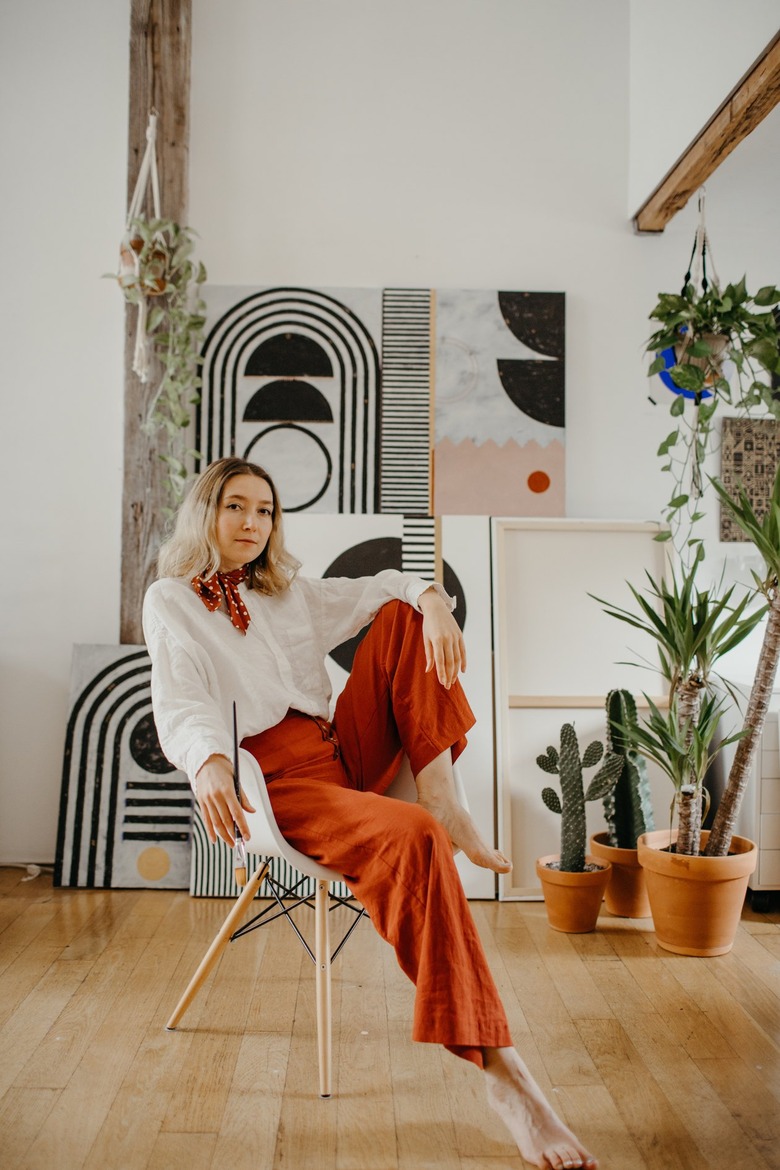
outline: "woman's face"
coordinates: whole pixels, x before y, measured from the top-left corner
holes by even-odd
[[[237,474],[227,481],[217,510],[216,533],[217,543],[220,554],[220,571],[227,572],[240,568],[256,559],[264,550],[270,537],[273,523],[273,496],[270,485],[264,479],[248,474]]]

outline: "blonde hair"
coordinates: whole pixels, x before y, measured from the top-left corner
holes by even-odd
[[[236,456],[213,461],[197,478],[180,506],[172,535],[160,548],[157,563],[157,577],[179,577],[210,576],[219,569],[221,559],[216,534],[218,508],[228,481],[238,475],[251,475],[265,481],[271,490],[273,501],[272,533],[263,552],[247,566],[246,586],[268,595],[276,595],[285,591],[292,582],[300,565],[285,549],[282,526],[282,511],[276,488],[270,476],[259,466]]]

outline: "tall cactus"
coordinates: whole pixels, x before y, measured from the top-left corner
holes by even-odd
[[[621,848],[635,849],[639,835],[654,830],[654,819],[646,761],[635,749],[633,730],[638,726],[636,705],[633,697],[626,689],[616,689],[609,692],[606,701],[607,727],[607,750],[621,757],[622,765],[615,787],[604,797],[604,813],[609,831],[610,845]]]
[[[608,752],[600,768],[584,792],[582,769],[595,766],[602,758],[604,751],[602,742],[592,741],[580,758],[579,745],[573,725],[566,723],[560,730],[560,752],[550,745],[546,754],[537,757],[537,764],[546,773],[560,775],[561,798],[554,789],[547,787],[542,790],[542,799],[548,808],[562,816],[560,860],[560,870],[568,872],[584,872],[586,863],[586,827],[585,802],[604,798],[614,786],[623,764],[623,757]]]

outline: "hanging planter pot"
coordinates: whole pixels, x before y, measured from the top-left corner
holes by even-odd
[[[674,346],[674,354],[677,364],[686,364],[694,366],[704,371],[704,387],[712,387],[718,379],[723,376],[723,366],[729,352],[730,341],[728,335],[720,333],[704,332],[697,336],[692,333],[684,332],[681,341]],[[701,343],[696,347],[699,351],[706,346],[710,353],[697,356],[692,351],[696,342]]]
[[[638,857],[644,871],[657,941],[662,948],[677,954],[696,956],[714,956],[726,953],[732,948],[746,894],[749,877],[757,864],[757,847],[751,840],[736,835],[732,838],[730,854],[723,857],[693,856],[672,852],[669,847],[676,841],[676,831],[660,830],[640,836],[638,843]],[[704,830],[701,834],[701,849],[705,849],[710,833]]]

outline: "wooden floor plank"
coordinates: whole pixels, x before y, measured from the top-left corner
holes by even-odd
[[[766,1165],[757,1147],[748,1139],[726,1104],[719,1098],[694,1061],[687,1057],[666,1030],[664,1017],[636,1017],[631,1024],[631,1041],[656,1083],[664,1094],[707,1161],[710,1170],[764,1170]]]
[[[6,1170],[25,1170],[27,1152],[59,1096],[59,1090],[18,1088],[13,1087],[0,1098],[0,1165]]]
[[[578,1020],[578,1028],[628,1132],[649,1170],[710,1170],[709,1164],[700,1152],[637,1050],[621,1022],[614,1020]]]
[[[289,1036],[273,1033],[245,1035],[240,1046],[213,1155],[211,1170],[255,1170],[273,1167],[279,1121],[286,1078],[290,1044]]]
[[[744,1062],[737,1059],[711,1059],[696,1060],[697,1066],[753,1145],[760,1153],[766,1164],[776,1170],[780,1165],[780,1114],[776,1098],[768,1089],[760,1072],[747,1067]]]

